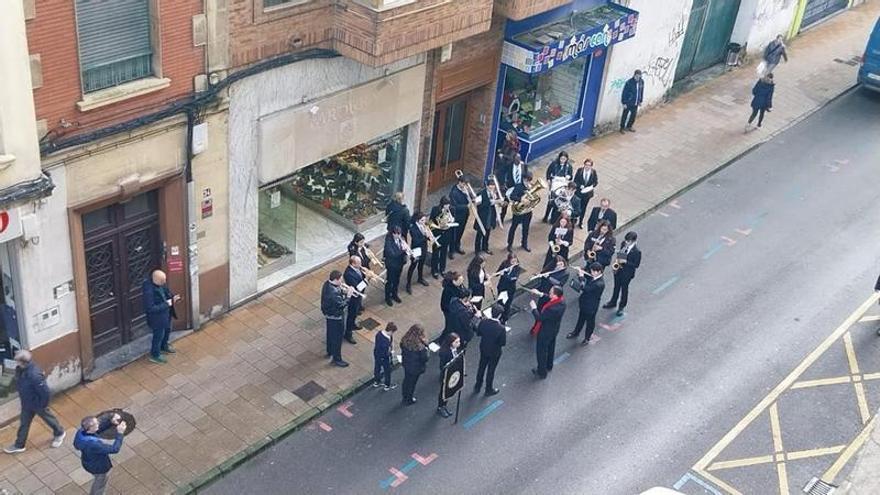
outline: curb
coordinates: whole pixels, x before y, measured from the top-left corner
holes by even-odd
[[[332,394],[321,404],[311,408],[288,423],[235,454],[189,483],[181,486],[174,493],[178,495],[196,494],[251,459],[300,429],[316,417],[364,389],[372,382],[372,376],[367,376],[356,381],[354,385],[340,393]],[[762,140],[745,149],[669,195],[652,206],[636,214],[625,222],[620,224],[616,230],[622,230],[634,224],[667,205],[671,201],[707,180],[780,134],[792,128],[820,110],[858,89],[859,84],[855,83],[837,95],[794,118],[784,126],[769,134]],[[583,247],[578,251],[571,251],[569,259],[583,257]],[[522,295],[526,291],[518,291],[514,298]]]

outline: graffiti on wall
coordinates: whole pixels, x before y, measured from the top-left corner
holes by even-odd
[[[627,78],[617,78],[610,81],[607,89],[611,92],[621,92],[626,82]]]
[[[649,81],[653,81],[665,87],[671,84],[674,73],[672,69],[674,65],[674,59],[669,57],[658,56],[651,59],[651,60],[643,72],[645,79]]]
[[[686,14],[682,14],[677,21],[668,34],[668,46],[672,47],[673,46],[677,45],[679,40],[683,37],[685,33],[688,20],[688,16]]]
[[[781,11],[790,8],[794,0],[760,0],[757,5],[753,17],[754,21],[759,24],[766,22],[773,18],[774,15]]]

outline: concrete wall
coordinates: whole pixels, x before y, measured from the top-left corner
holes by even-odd
[[[381,68],[373,68],[345,58],[307,60],[252,76],[234,84],[230,91],[228,140],[229,156],[229,208],[235,219],[234,223],[230,220],[229,247],[229,270],[230,300],[233,304],[257,293],[257,258],[258,212],[257,206],[259,153],[258,119],[266,115],[303,104],[382,77],[388,72],[396,72],[423,62],[423,56],[410,58]],[[416,152],[410,152],[412,146],[418,146],[418,129],[411,129],[408,144],[406,169],[413,177],[404,191],[408,196],[410,203],[414,194],[414,177],[418,162]]]
[[[734,29],[731,38],[732,42],[746,44],[748,53],[762,53],[767,44],[779,34],[787,36],[795,15],[798,5],[798,0],[742,0]]]
[[[630,78],[636,69],[642,69],[645,81],[645,90],[643,108],[654,105],[662,101],[668,89],[672,86],[675,70],[687,25],[693,0],[630,0],[628,7],[640,12],[636,36],[611,48],[605,71],[605,79],[600,97],[596,119],[596,127],[605,130],[618,123],[621,109],[620,98],[624,83]]]

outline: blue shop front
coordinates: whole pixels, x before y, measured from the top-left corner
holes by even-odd
[[[580,0],[548,12],[519,21],[507,21],[493,119],[494,131],[485,173],[493,170],[497,150],[510,130],[515,130],[520,141],[520,153],[526,162],[562,145],[592,136],[593,128],[608,50],[610,46],[635,36],[638,12],[613,3],[594,0]]]

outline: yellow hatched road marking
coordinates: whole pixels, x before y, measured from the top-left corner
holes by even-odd
[[[839,377],[820,379],[800,381],[793,384],[790,388],[793,389],[798,389],[830,385],[843,384],[851,382],[851,376],[842,376],[844,377]],[[880,373],[878,373],[878,378],[880,378]]]
[[[855,383],[854,386],[855,390],[860,414],[862,422],[862,424],[866,424],[869,420],[871,416],[867,402],[863,383]]]
[[[867,373],[863,375],[863,379],[866,380],[875,380],[880,379],[880,373]]]
[[[719,461],[712,464],[706,469],[710,471],[715,471],[756,465],[773,463],[776,458],[774,455],[765,455],[731,460],[727,461]],[[846,444],[837,446],[820,448],[785,453],[785,459],[791,461],[838,454],[846,448]]]
[[[759,456],[726,461],[715,462],[706,469],[712,471],[751,466],[755,465],[772,463],[775,457],[771,455],[767,455],[765,456]]]
[[[776,464],[777,472],[779,483],[779,491],[780,495],[790,495],[787,474],[786,466],[784,462],[780,462]]]
[[[700,475],[707,480],[711,482],[721,489],[725,491],[730,495],[743,495],[743,494],[725,482],[704,470],[695,470],[696,473]]]
[[[856,357],[851,335],[848,331],[843,338],[846,350],[847,358],[849,365],[851,374],[855,375],[860,374],[859,366]]]
[[[849,460],[858,450],[867,439],[873,429],[876,420],[876,416],[874,416],[851,443],[847,447],[834,463],[820,478],[827,483],[832,484],[836,476]]]
[[[873,315],[871,316],[866,316],[860,319],[859,322],[865,322],[880,321],[880,315]]]
[[[778,403],[773,403],[770,407],[769,412],[771,427],[771,431],[775,453],[780,453],[784,451],[781,434],[778,412]]]
[[[832,447],[820,448],[793,452],[785,454],[788,460],[798,460],[827,455],[834,455],[839,453],[845,449],[847,445],[840,445]]]

